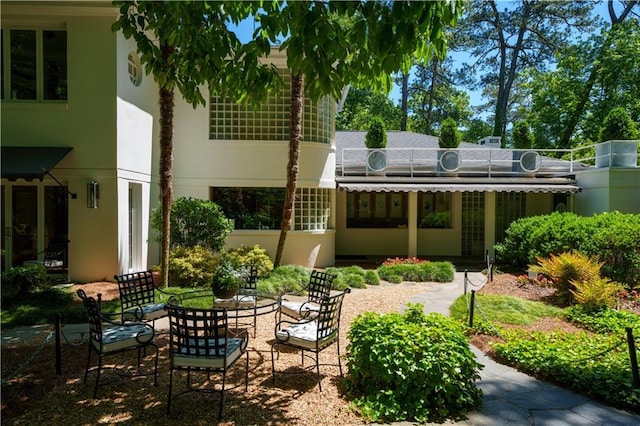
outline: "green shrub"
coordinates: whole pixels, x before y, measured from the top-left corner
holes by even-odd
[[[461,417],[468,411],[480,407],[483,393],[475,385],[481,365],[477,363],[461,329],[453,320],[436,313],[425,315],[421,304],[411,305],[405,313],[380,314],[369,312],[359,316],[354,320],[348,333],[347,363],[349,372],[345,380],[346,388],[350,397],[354,398],[354,404],[368,420],[389,422],[398,421],[441,422],[447,419]]]
[[[203,246],[215,252],[223,249],[227,235],[232,231],[231,221],[226,218],[218,205],[210,201],[192,198],[183,197],[173,200],[170,221],[170,237],[171,249],[179,246],[188,247]],[[151,213],[151,227],[154,232],[153,240],[161,241],[162,229],[162,210],[160,206]]]
[[[514,124],[512,132],[513,147],[516,149],[528,149],[532,148],[535,140],[535,136],[531,133],[529,123],[525,121],[521,121]]]
[[[364,278],[367,285],[380,285],[380,280],[376,271],[372,270],[367,270],[366,269]]]
[[[176,247],[170,251],[169,268],[169,285],[183,287],[211,287],[214,273],[221,259],[221,255],[201,246],[193,247]]]
[[[336,275],[336,277],[333,282],[332,289],[337,290],[343,290],[348,287],[355,288],[366,288],[366,284],[373,285],[379,285],[379,279],[374,271],[371,270],[367,271],[357,265],[351,265],[353,266],[341,267],[330,267],[326,268],[325,272]]]
[[[616,334],[623,337],[626,333],[626,328],[630,328],[634,331],[634,335],[640,335],[640,316],[632,312],[607,308],[603,308],[595,311],[579,305],[575,305],[566,309],[565,314],[565,318],[569,321],[592,332],[604,334]]]
[[[375,117],[370,127],[365,136],[365,144],[367,148],[372,149],[382,149],[386,148],[387,144],[387,135],[384,126],[383,120],[379,117]]]
[[[274,266],[266,250],[260,247],[257,244],[253,246],[245,246],[243,245],[238,248],[228,250],[229,257],[237,264],[245,266],[256,265],[258,266],[258,277],[266,277],[272,271]]]
[[[603,125],[600,129],[599,134],[599,141],[603,142],[611,140],[634,140],[638,138],[639,133],[635,123],[630,116],[624,107],[619,107],[611,110],[605,118]]]
[[[575,250],[592,257],[597,257],[603,263],[602,274],[630,288],[640,286],[640,214],[624,214],[617,212],[605,213],[587,217],[578,216],[572,213],[555,213],[519,219],[511,223],[505,233],[505,240],[495,247],[498,261],[520,269],[525,268],[528,264],[535,263],[537,258]]]
[[[567,304],[573,302],[573,296],[576,289],[573,283],[578,282],[587,282],[595,280],[600,277],[600,271],[602,264],[591,258],[579,252],[567,252],[556,255],[553,254],[547,258],[538,258],[538,265],[531,265],[529,270],[545,275],[551,279],[556,290],[556,295],[560,302]]]
[[[377,270],[378,276],[382,279],[394,283],[398,283],[402,281],[429,282],[452,282],[456,271],[454,267],[450,262],[421,262],[423,263],[411,264],[408,263],[404,264],[400,263],[380,266]]]
[[[258,289],[265,292],[274,294],[291,293],[296,293],[301,291],[303,287],[307,285],[310,279],[311,269],[296,265],[282,265],[273,269],[273,270],[267,277],[263,278],[258,281]]]
[[[461,134],[459,133],[456,121],[450,117],[442,121],[438,143],[441,148],[456,148],[460,145],[461,141]]]
[[[584,306],[586,310],[596,311],[606,307],[612,308],[616,306],[617,302],[617,295],[623,288],[622,286],[605,277],[599,277],[589,280],[578,280],[570,282],[576,290],[571,290],[574,299],[578,304]]]
[[[2,283],[2,298],[7,301],[15,297],[20,293],[26,293],[41,290],[48,288],[50,283],[45,267],[39,264],[14,267],[2,273],[1,277]]]

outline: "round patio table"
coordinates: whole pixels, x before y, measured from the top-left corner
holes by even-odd
[[[190,308],[220,310],[225,310],[235,318],[247,318],[267,314],[276,311],[278,307],[278,295],[274,294],[260,292],[250,289],[240,289],[237,295],[232,298],[226,299],[216,298],[211,290],[199,290],[172,296],[167,302],[167,306]]]

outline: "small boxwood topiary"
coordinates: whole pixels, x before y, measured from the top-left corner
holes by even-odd
[[[481,365],[476,362],[467,342],[461,326],[451,319],[436,313],[425,315],[421,304],[410,305],[404,314],[380,314],[369,312],[359,316],[354,320],[348,333],[349,343],[346,358],[349,372],[345,380],[347,392],[364,417],[375,422],[411,421],[424,422],[442,422],[448,419],[459,419],[468,411],[479,408],[482,403],[482,392],[475,384]]]

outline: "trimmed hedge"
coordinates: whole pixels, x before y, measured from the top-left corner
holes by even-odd
[[[552,254],[558,254],[575,250],[592,257],[596,257],[603,263],[602,274],[631,288],[640,286],[640,214],[625,214],[618,212],[603,213],[588,217],[579,216],[574,213],[555,213],[519,219],[511,223],[506,232],[504,242],[495,246],[498,259],[501,263],[506,263],[518,268],[524,268],[530,264],[535,264],[538,257],[548,257]]]
[[[455,268],[451,262],[424,262],[415,264],[397,264],[380,266],[377,270],[378,276],[382,279],[394,283],[399,283],[403,281],[428,282],[452,282],[455,275]]]

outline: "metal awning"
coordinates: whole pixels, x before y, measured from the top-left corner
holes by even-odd
[[[1,146],[1,177],[12,181],[21,178],[30,181],[34,179],[43,180],[44,175],[56,166],[72,149],[71,147],[11,147]]]
[[[338,183],[338,189],[346,191],[371,192],[524,192],[547,193],[573,193],[580,192],[581,188],[575,185],[567,184],[508,184],[494,183],[472,184],[468,183],[462,184],[439,184],[425,183],[421,184],[395,183]]]

